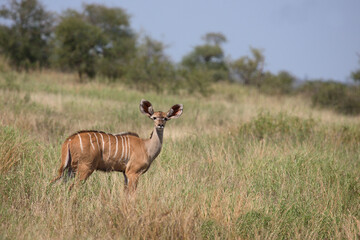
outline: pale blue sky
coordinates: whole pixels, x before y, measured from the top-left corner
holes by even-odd
[[[266,60],[266,69],[275,73],[280,70],[286,70],[301,78],[320,78],[346,81],[350,77],[350,72],[360,67],[356,53],[360,53],[360,0],[256,0],[252,1],[238,0],[183,0],[179,1],[163,0],[95,0],[89,1],[79,0],[46,1],[42,1],[48,10],[60,12],[68,8],[81,9],[83,3],[100,3],[110,7],[120,7],[126,10],[131,17],[131,26],[135,31],[145,33],[169,46],[165,51],[176,63],[195,46],[202,43],[201,36],[208,32],[221,32],[227,37],[228,41],[223,47],[227,56],[233,60],[249,54],[249,46],[263,49]]]

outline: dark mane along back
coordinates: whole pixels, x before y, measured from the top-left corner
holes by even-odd
[[[120,133],[114,134],[116,136],[120,136],[129,135],[137,137],[138,137],[140,136],[136,133],[132,132],[124,132]]]
[[[91,132],[102,133],[106,134],[106,133],[102,131],[92,130],[82,130],[78,131],[72,134],[68,137],[67,138],[66,140],[69,139],[77,134],[83,133],[86,132]]]
[[[90,132],[99,133],[106,134],[110,134],[112,133],[107,133],[103,131],[93,130],[81,130],[79,131],[78,131],[70,135],[67,139],[68,139],[76,135],[77,134],[83,133],[86,132]],[[136,133],[130,132],[124,132],[120,133],[114,134],[111,135],[118,136],[130,135],[133,136],[138,137],[140,136]]]

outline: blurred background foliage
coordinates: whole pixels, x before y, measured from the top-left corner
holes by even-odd
[[[269,95],[302,94],[311,98],[314,106],[329,108],[345,114],[360,114],[360,67],[349,74],[353,82],[347,84],[324,79],[306,80],[301,80],[285,70],[275,73],[264,70],[266,63],[263,49],[250,47],[250,56],[243,56],[237,59],[233,60],[226,56],[223,47],[227,40],[223,34],[218,32],[208,32],[202,38],[203,44],[194,46],[192,51],[185,54],[180,63],[174,63],[166,53],[166,45],[160,41],[143,34],[137,34],[131,27],[130,17],[124,9],[96,4],[84,4],[82,11],[70,9],[58,15],[46,10],[39,0],[9,0],[0,8],[0,55],[11,68],[17,71],[29,71],[47,69],[54,69],[58,71],[77,73],[79,82],[90,81],[95,78],[107,82],[121,82],[144,92],[150,90],[161,92],[180,93],[184,92],[206,96],[211,95],[213,82],[229,82],[235,84],[242,84]],[[2,64],[1,70],[10,68]]]

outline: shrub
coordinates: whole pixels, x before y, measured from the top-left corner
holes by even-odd
[[[333,107],[338,108],[340,104],[340,100],[344,98],[346,89],[345,85],[340,83],[332,82],[325,82],[320,84],[314,89],[315,91],[312,97],[312,101],[314,105],[318,105],[328,107]]]
[[[205,68],[195,68],[191,70],[187,70],[183,69],[178,71],[178,73],[181,83],[181,87],[185,89],[187,92],[191,94],[198,93],[204,96],[208,96],[212,91],[211,85],[213,82],[213,78],[212,72]]]
[[[260,84],[259,88],[262,92],[270,94],[287,94],[291,93],[293,89],[293,85],[295,81],[295,77],[293,76],[289,73],[285,71],[281,71],[276,75],[271,74],[273,73],[267,72],[264,75],[263,80]]]
[[[305,83],[298,91],[310,97],[313,105],[328,108],[334,109],[338,112],[346,114],[360,114],[360,86],[349,86],[342,83],[331,81],[323,82],[325,81],[310,81]]]
[[[162,92],[170,88],[172,83],[173,85],[175,78],[175,70],[174,66],[167,55],[164,52],[165,46],[160,42],[153,39],[148,36],[146,36],[141,40],[141,44],[138,46],[136,56],[132,60],[129,65],[127,71],[128,84],[137,89],[143,91],[154,90],[158,92]]]
[[[251,121],[241,126],[239,131],[240,135],[251,136],[260,139],[278,140],[285,139],[291,139],[299,141],[302,141],[306,139],[314,129],[315,125],[315,121],[312,119],[302,119],[298,117],[288,115],[287,113],[281,113],[277,115],[272,115],[269,113],[260,113]]]
[[[132,61],[127,71],[128,84],[137,89],[141,91],[155,90],[157,92],[162,92],[172,87],[170,86],[175,78],[175,71],[172,64],[166,61],[162,61],[158,59],[152,60],[147,59],[147,57],[143,56],[139,56]]]
[[[355,115],[360,114],[360,88],[359,86],[357,87],[348,87],[345,93],[345,95],[341,102],[340,108],[337,110],[346,114],[350,114]]]

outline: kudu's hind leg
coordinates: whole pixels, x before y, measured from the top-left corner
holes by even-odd
[[[50,184],[53,184],[54,183],[63,177],[65,169],[64,168],[63,164],[62,163],[58,171],[58,176],[57,176],[50,181]]]
[[[126,191],[128,187],[128,179],[125,173],[126,172],[123,172],[124,178],[124,190]]]
[[[58,176],[57,176],[50,181],[50,184],[52,184],[56,182],[63,177],[63,171],[60,172],[60,169],[59,172]]]
[[[84,164],[80,164],[77,169],[75,182],[74,182],[70,185],[69,190],[71,190],[74,186],[74,185],[78,186],[80,182],[85,182],[90,175],[94,172],[94,169]]]

